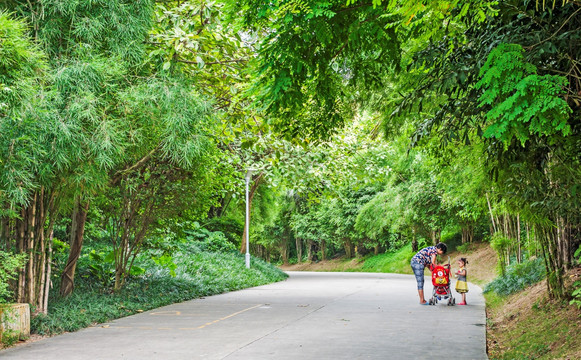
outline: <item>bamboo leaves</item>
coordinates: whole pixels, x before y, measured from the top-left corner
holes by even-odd
[[[18,205],[25,204],[29,199],[31,189],[39,185],[34,176],[39,166],[45,150],[42,141],[46,139],[42,131],[51,129],[37,120],[33,108],[42,103],[36,97],[41,88],[41,82],[47,68],[45,56],[25,33],[26,28],[23,22],[11,19],[9,15],[4,12],[0,12],[0,170],[0,213],[6,210],[7,205]]]

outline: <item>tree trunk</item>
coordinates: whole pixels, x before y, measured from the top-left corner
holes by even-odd
[[[280,249],[283,262],[284,265],[288,265],[289,250],[288,249],[288,237],[284,236],[283,237],[281,244],[281,249]]]
[[[61,296],[67,296],[71,294],[74,288],[74,279],[77,262],[81,253],[83,242],[85,225],[89,206],[88,200],[83,203],[80,197],[76,197],[72,218],[72,221],[70,239],[70,248],[68,260],[63,272],[61,279],[61,285],[60,292]]]
[[[299,263],[299,265],[302,261],[302,239],[301,239],[297,237],[295,240],[297,255],[297,263]]]
[[[353,244],[350,239],[347,238],[343,241],[346,254],[346,257],[349,259],[353,258],[354,254]]]
[[[307,258],[309,262],[312,262],[313,260],[313,242],[310,238],[307,242]]]
[[[473,242],[474,234],[474,224],[471,222],[467,222],[462,224],[462,244],[468,243],[472,243]]]
[[[545,260],[545,264],[547,272],[547,285],[550,297],[560,299],[564,297],[565,293],[563,277],[564,272],[558,248],[558,241],[559,231],[553,227],[546,229],[543,227],[539,227],[539,235],[541,246]]]
[[[0,247],[1,250],[3,248],[6,252],[10,251],[11,245],[12,245],[10,241],[10,220],[7,216],[5,217],[0,218]]]
[[[142,198],[135,195],[137,194],[125,194],[123,208],[118,225],[119,231],[119,241],[114,241],[115,261],[115,278],[114,291],[118,291],[123,287],[132,267],[134,262],[142,247],[143,241],[153,220],[153,212],[155,205],[155,198],[160,195],[156,193],[155,187],[149,187],[150,193]]]
[[[326,242],[325,240],[321,240],[321,259],[322,261],[326,260]]]

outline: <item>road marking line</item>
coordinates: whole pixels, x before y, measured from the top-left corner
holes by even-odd
[[[234,313],[223,317],[219,319],[209,322],[203,325],[196,328],[177,328],[180,330],[192,330],[201,329],[219,322],[233,317],[253,309],[264,306],[264,304],[259,304]],[[129,329],[152,330],[156,330],[152,327],[148,326],[139,326],[135,327],[131,326],[118,326],[113,324],[113,326],[108,324],[101,326],[102,328],[113,329]],[[181,312],[169,312],[165,313],[161,312],[159,313],[155,313],[155,315],[166,315],[170,314],[181,315]],[[172,328],[162,327],[158,327],[157,330],[172,330]]]
[[[160,315],[166,315],[175,316],[179,316],[181,315],[181,311],[163,311],[161,312],[154,312],[149,314],[152,315],[156,316]]]
[[[200,329],[201,329],[205,327],[219,322],[230,318],[238,315],[245,312],[259,307],[265,305],[263,304],[259,304],[257,305],[256,305],[229,315],[219,319],[212,322],[206,323],[206,324],[199,327],[197,328]]]

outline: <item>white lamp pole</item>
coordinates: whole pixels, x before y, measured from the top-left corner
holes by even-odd
[[[246,230],[246,253],[245,257],[246,263],[246,268],[250,268],[250,264],[249,241],[249,217],[250,213],[249,198],[249,183],[251,179],[252,175],[252,173],[256,170],[251,168],[252,169],[248,169],[245,179],[246,181],[246,226],[245,224]]]

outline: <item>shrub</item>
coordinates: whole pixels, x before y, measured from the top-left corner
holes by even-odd
[[[494,291],[497,294],[505,296],[516,292],[545,278],[546,272],[542,258],[538,258],[533,260],[527,261],[520,264],[514,264],[507,267],[505,274],[498,277],[485,286],[484,292]]]
[[[187,240],[196,243],[201,251],[222,252],[235,251],[237,247],[231,242],[227,238],[221,231],[211,231],[199,225],[198,223],[194,223],[192,228],[184,231],[187,235]]]
[[[9,281],[15,279],[18,269],[24,265],[26,257],[24,254],[20,254],[16,255],[2,251],[0,251],[0,303],[6,303],[11,300],[12,293],[10,292],[9,285]]]
[[[225,235],[221,232],[212,232],[204,241],[203,249],[210,252],[223,252],[236,251],[237,249],[233,243],[229,242]]]
[[[476,248],[476,244],[474,243],[466,243],[456,247],[456,250],[461,253],[469,253],[475,250]]]
[[[204,223],[203,227],[209,230],[214,232],[218,231],[224,234],[227,240],[236,246],[240,244],[242,237],[244,227],[244,223],[238,219],[234,218],[226,217],[218,217],[210,219]]]
[[[490,242],[491,246],[495,251],[498,255],[499,259],[498,263],[502,276],[504,276],[507,270],[505,265],[506,261],[506,249],[511,245],[512,241],[511,239],[505,236],[501,232],[496,232],[491,236],[491,240]]]

